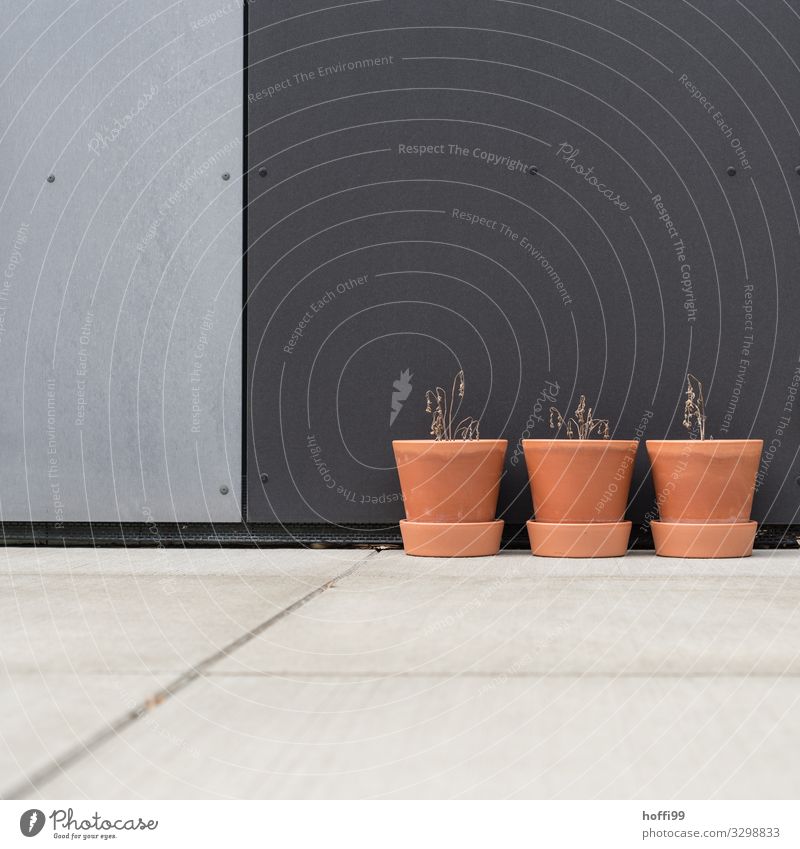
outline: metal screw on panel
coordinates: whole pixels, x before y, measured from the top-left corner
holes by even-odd
[[[52,183],[55,181],[55,176],[54,174],[50,174],[47,178],[47,182]]]
[[[222,174],[222,178],[224,181],[228,181],[230,178],[230,174],[229,172],[225,172]]]
[[[229,492],[229,488],[227,485],[224,485],[220,486],[219,490],[222,495],[227,495]]]
[[[727,174],[732,177],[736,175],[737,172],[735,168],[731,166],[727,168]]]
[[[268,482],[269,478],[267,474],[263,472],[260,476],[260,478],[261,482],[266,484]]]
[[[258,173],[260,177],[264,178],[268,175],[268,171],[266,167],[262,167],[258,169]]]
[[[797,165],[795,169],[796,174],[800,175],[800,165]]]

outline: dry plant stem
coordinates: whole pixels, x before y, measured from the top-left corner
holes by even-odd
[[[432,414],[431,435],[438,441],[442,440],[449,441],[460,439],[466,440],[479,439],[479,422],[471,417],[466,417],[453,423],[457,417],[465,391],[464,373],[461,369],[454,378],[449,399],[445,390],[441,387],[426,391],[426,412]]]
[[[693,374],[688,374],[683,425],[691,435],[695,424],[701,441],[705,439],[706,415],[705,416],[703,389],[702,383]]]
[[[585,396],[581,394],[574,416],[566,419],[562,415],[555,406],[550,408],[550,428],[559,430],[566,425],[566,434],[568,438],[575,438],[577,433],[577,440],[587,439],[594,434],[606,439],[610,438],[609,420],[594,419],[592,407],[587,409]]]

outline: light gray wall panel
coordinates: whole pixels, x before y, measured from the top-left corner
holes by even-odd
[[[6,30],[0,39],[0,361],[4,413],[0,420],[0,516],[3,520],[100,521],[236,521],[240,520],[241,394],[242,12],[239,5],[206,0],[179,3],[157,0],[113,4],[92,0],[68,4],[55,0],[29,4],[18,0],[4,5]]]

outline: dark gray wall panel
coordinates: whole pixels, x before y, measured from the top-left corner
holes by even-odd
[[[2,418],[0,504],[2,520],[189,521],[240,519],[241,388],[242,12],[234,3],[221,15],[217,0],[178,3],[156,0],[112,5],[89,0],[78,3],[6,3],[0,53],[0,113],[3,117],[0,144],[0,228],[4,271],[0,333],[2,395],[6,402]]]
[[[706,379],[710,431],[717,437],[761,436],[767,445],[755,509],[759,519],[790,523],[796,516],[799,363],[798,222],[800,92],[795,44],[800,43],[800,11],[795,3],[626,3],[387,0],[339,5],[294,0],[250,5],[248,233],[249,518],[271,521],[391,522],[402,516],[390,439],[427,435],[424,390],[466,369],[466,412],[482,416],[482,434],[508,437],[511,444],[501,500],[506,519],[522,521],[531,511],[518,441],[524,436],[548,436],[545,394],[557,384],[557,406],[570,411],[584,392],[620,436],[679,437],[686,369]],[[636,469],[634,516],[641,521],[653,507],[643,449]],[[410,394],[392,423],[393,385],[407,369],[412,374]],[[412,146],[432,146],[424,156],[406,152]],[[477,218],[470,225],[456,210]]]

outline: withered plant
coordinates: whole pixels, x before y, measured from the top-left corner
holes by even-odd
[[[687,374],[687,380],[686,399],[684,411],[683,425],[691,435],[696,430],[701,441],[706,438],[706,418],[702,383],[693,374]]]
[[[455,376],[449,396],[443,388],[437,386],[435,390],[426,390],[426,411],[432,415],[431,435],[438,441],[451,441],[459,439],[468,440],[479,439],[479,421],[467,416],[459,420],[459,411],[465,392],[464,373],[462,369]]]
[[[567,438],[587,439],[594,434],[606,439],[610,438],[609,421],[605,419],[594,419],[592,407],[587,408],[585,396],[581,394],[574,416],[569,418],[564,418],[555,406],[550,408],[550,428],[559,430],[565,426]]]

